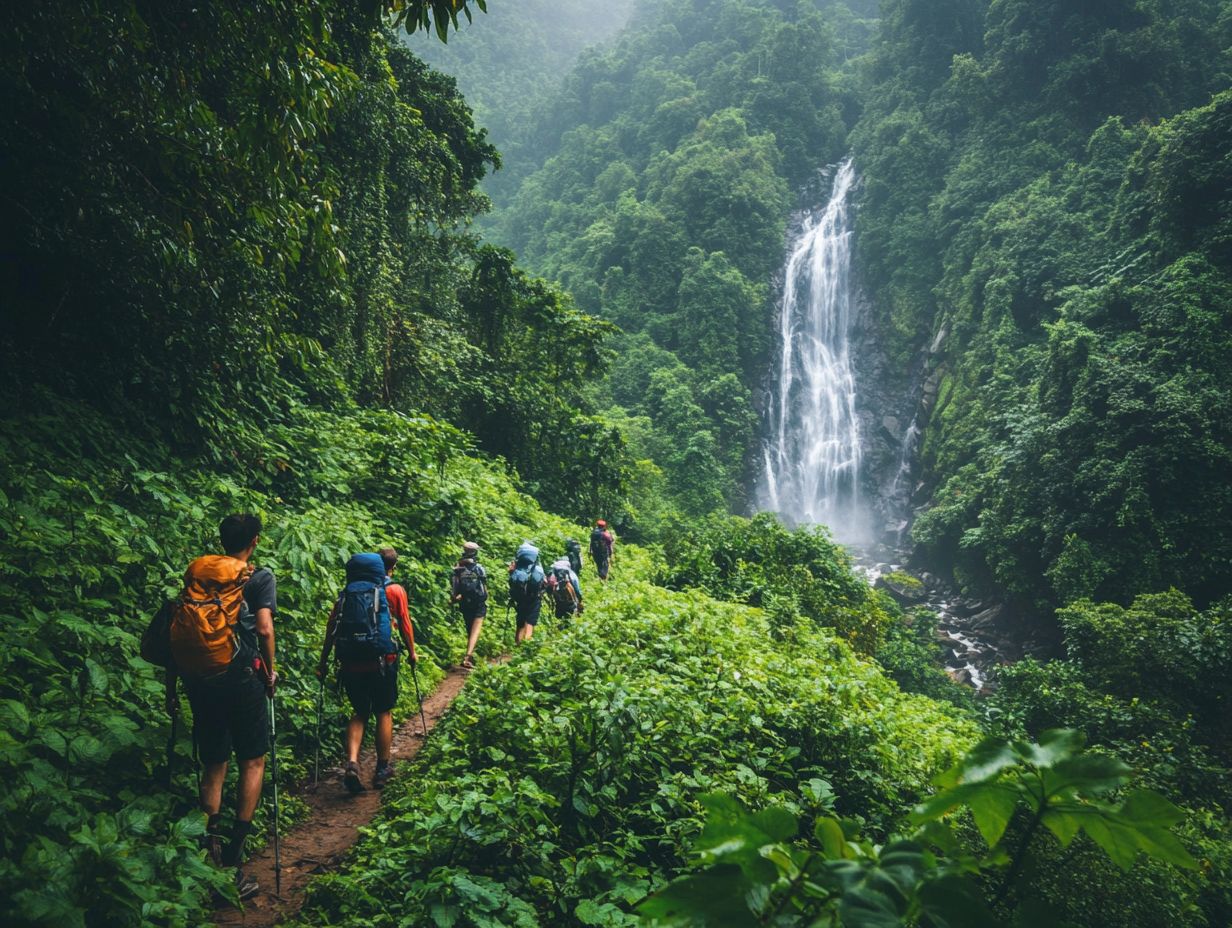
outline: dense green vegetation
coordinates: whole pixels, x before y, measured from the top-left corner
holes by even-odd
[[[872,7],[866,3],[774,3],[767,0],[706,0],[694,3],[644,3],[635,14],[636,24],[609,47],[584,54],[517,154],[519,171],[534,169],[492,219],[492,236],[514,248],[531,269],[563,284],[584,308],[618,324],[627,335],[614,342],[618,358],[595,394],[627,436],[638,464],[627,530],[652,538],[681,518],[745,507],[754,473],[758,421],[753,397],[761,384],[772,351],[769,282],[781,263],[785,224],[796,188],[845,151],[846,137],[857,103],[843,64],[866,44]]]
[[[137,635],[228,511],[254,510],[267,522],[255,559],[279,576],[280,760],[284,788],[303,780],[311,753],[320,629],[347,554],[388,542],[400,549],[427,684],[462,652],[461,628],[446,601],[446,572],[463,537],[479,540],[493,565],[526,536],[554,554],[598,512],[622,530],[615,580],[603,587],[586,573],[587,611],[567,629],[549,621],[509,664],[481,668],[347,864],[312,888],[307,924],[618,925],[723,911],[742,924],[954,925],[995,923],[1218,928],[1232,920],[1229,462],[1232,166],[1232,7],[1224,0],[1121,0],[1089,6],[1020,0],[900,0],[872,1],[678,0],[636,6],[633,27],[555,80],[586,38],[586,16],[620,21],[626,4],[506,7],[485,35],[481,2],[49,3],[11,12],[1,73],[0,620],[0,921],[22,925],[198,925],[229,880],[204,862],[184,730],[170,771],[160,677],[137,657]],[[936,394],[922,449],[928,508],[914,525],[921,552],[971,591],[1059,620],[1066,658],[1002,668],[998,693],[979,703],[937,669],[933,617],[867,587],[825,532],[727,514],[748,504],[759,392],[771,353],[769,295],[794,197],[850,148],[862,174],[858,254],[888,355],[906,371],[934,339]],[[451,78],[430,69],[392,31],[407,26],[457,42],[435,58],[458,66],[514,166],[489,229],[521,255],[481,240],[482,184],[502,159]],[[494,57],[517,52],[519,80],[480,84]],[[481,643],[488,656],[512,647],[498,607]],[[284,825],[302,812],[290,790]]]
[[[967,588],[1013,598],[1037,614],[1082,597],[1120,601],[1177,586],[1205,605],[1227,592],[1232,579],[1229,404],[1229,220],[1232,174],[1227,145],[1232,123],[1230,37],[1232,6],[1211,0],[1178,3],[1121,2],[1080,9],[1062,3],[954,2],[951,16],[938,17],[933,3],[890,3],[869,63],[872,80],[852,143],[866,182],[857,221],[860,249],[891,352],[904,361],[936,332],[943,332],[940,393],[927,427],[923,462],[931,488],[930,509],[915,525],[915,537],[935,563],[950,564]]]
[[[70,4],[37,4],[8,22],[17,53],[0,68],[8,128],[0,141],[9,199],[2,248],[6,319],[0,342],[6,401],[32,406],[38,384],[79,395],[157,434],[170,433],[180,448],[228,450],[234,418],[277,423],[297,401],[342,410],[355,402],[424,412],[466,425],[480,446],[535,478],[544,503],[580,517],[613,500],[624,479],[620,438],[588,411],[579,388],[601,365],[607,326],[580,313],[562,291],[527,277],[505,252],[479,244],[466,225],[487,202],[476,186],[497,158],[448,78],[432,72],[378,28],[377,12],[323,1],[311,4],[246,4],[242,8],[102,5],[83,14]]]
[[[639,579],[650,567],[644,556],[624,557],[615,580],[594,592],[587,613],[564,632],[551,627],[510,663],[475,674],[419,763],[425,776],[406,779],[343,871],[317,882],[303,924],[346,924],[354,921],[444,925],[631,924],[630,908],[682,867],[701,816],[700,795],[721,789],[747,802],[784,804],[805,817],[842,813],[878,835],[974,737],[974,725],[924,698],[905,695],[828,631],[800,628],[791,648],[779,647],[758,610],[716,603],[696,593],[671,595]]]
[[[486,179],[484,189],[497,200],[512,192],[535,162],[523,153],[529,148],[533,153],[543,146],[534,134],[543,111],[578,57],[587,48],[601,43],[628,22],[635,0],[572,0],[566,4],[547,0],[520,0],[493,4],[486,13],[463,25],[447,44],[434,41],[434,36],[419,31],[405,37],[414,53],[436,69],[454,76],[474,113],[476,124],[485,128],[502,153],[502,170]]]

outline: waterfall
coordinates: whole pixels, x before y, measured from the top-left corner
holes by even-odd
[[[856,389],[848,347],[852,304],[849,278],[851,226],[848,198],[856,176],[849,158],[838,167],[826,207],[807,219],[789,248],[778,318],[779,354],[774,391],[767,413],[768,431],[764,447],[764,474],[760,494],[762,508],[780,513],[790,524],[819,523],[828,525],[839,540],[857,542],[870,539],[870,520],[860,501],[861,438],[856,409]]]

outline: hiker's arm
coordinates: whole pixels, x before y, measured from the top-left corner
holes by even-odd
[[[275,648],[273,610],[265,606],[256,610],[255,627],[262,658],[269,673],[269,686],[271,690],[277,678],[275,670]]]
[[[409,615],[407,600],[402,595],[392,601],[393,609],[399,624],[399,631],[409,648],[410,658],[413,663],[417,663],[418,659],[415,646],[413,628]]]

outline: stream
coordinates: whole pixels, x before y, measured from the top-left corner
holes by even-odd
[[[943,660],[945,669],[953,679],[985,695],[995,687],[995,668],[998,664],[1014,660],[1021,656],[1019,647],[992,627],[1002,617],[1000,608],[966,600],[936,577],[926,572],[917,572],[906,566],[909,551],[885,545],[847,546],[858,572],[872,586],[887,590],[904,608],[923,607],[937,614],[937,637],[945,649]],[[924,585],[917,593],[886,581],[886,575],[903,573],[916,578]]]

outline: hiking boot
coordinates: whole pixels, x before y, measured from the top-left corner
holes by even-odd
[[[259,884],[254,877],[237,868],[235,875],[235,883],[238,900],[243,901],[250,898],[259,892]]]
[[[388,762],[383,764],[378,764],[374,777],[374,787],[378,789],[383,788],[386,784],[394,775],[394,768],[392,764]]]
[[[365,788],[360,780],[360,773],[358,764],[352,761],[347,764],[344,776],[344,784],[349,792],[354,795],[364,792]]]
[[[206,852],[208,861],[216,867],[222,867],[223,845],[223,838],[220,834],[207,832],[202,839],[202,846]]]

